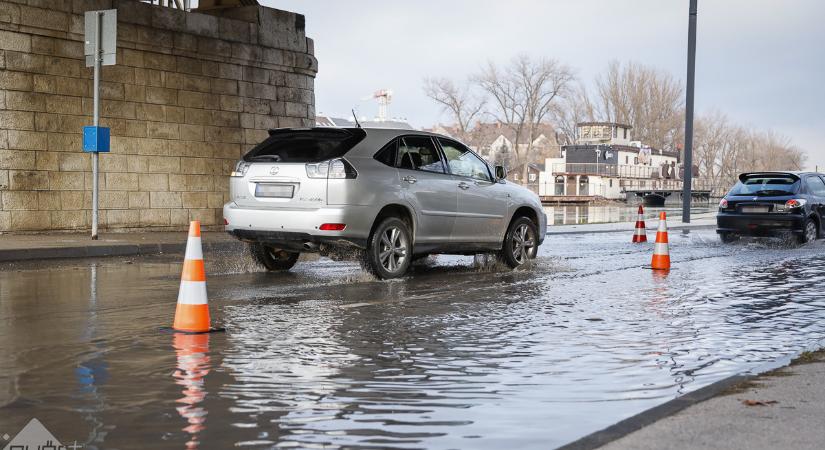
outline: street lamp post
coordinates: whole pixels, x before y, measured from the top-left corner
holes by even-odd
[[[683,206],[682,219],[683,223],[690,223],[690,210],[692,198],[692,181],[693,125],[694,103],[695,71],[696,38],[697,18],[697,0],[690,0],[689,13],[688,47],[687,70],[686,103],[685,140],[684,167],[683,192]]]

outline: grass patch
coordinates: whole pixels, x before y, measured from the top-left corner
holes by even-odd
[[[808,364],[825,360],[825,349],[821,349],[816,351],[806,351],[802,353],[795,359],[790,363],[793,365]]]

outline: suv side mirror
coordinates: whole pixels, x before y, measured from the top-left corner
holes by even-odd
[[[505,179],[507,175],[507,171],[505,167],[503,166],[495,166],[494,170],[495,176],[497,180],[503,180]]]

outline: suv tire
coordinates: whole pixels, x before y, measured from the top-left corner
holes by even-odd
[[[260,243],[250,244],[250,253],[257,262],[269,271],[288,271],[295,265],[300,255],[300,252],[290,252],[285,250],[273,248]]]
[[[410,229],[406,222],[396,217],[390,217],[382,220],[376,227],[369,239],[367,248],[364,252],[361,263],[363,268],[380,279],[390,279],[403,276],[407,272],[412,260],[412,242]]]
[[[538,250],[538,231],[536,226],[533,221],[526,217],[518,217],[512,221],[506,233],[502,248],[499,257],[505,264],[511,268],[516,268],[535,258]]]

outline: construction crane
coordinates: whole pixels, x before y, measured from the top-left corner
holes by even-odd
[[[384,121],[388,120],[388,107],[392,100],[393,91],[389,89],[380,89],[373,94],[373,98],[378,101],[378,114],[377,121]]]

